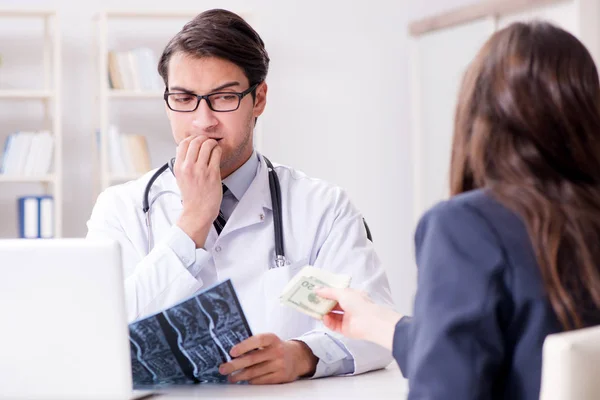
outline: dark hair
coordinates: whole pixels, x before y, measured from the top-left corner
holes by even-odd
[[[157,70],[168,88],[168,67],[169,61],[174,54],[181,52],[196,57],[217,57],[232,62],[241,68],[249,81],[250,86],[265,80],[267,75],[270,60],[264,46],[264,43],[258,34],[246,21],[236,14],[226,10],[218,9],[212,9],[198,15],[184,26],[167,44],[160,58]],[[253,97],[256,92],[252,92]]]
[[[598,315],[600,303],[600,88],[597,70],[590,54],[580,41],[564,30],[545,22],[514,23],[492,35],[469,67],[463,81],[457,105],[450,176],[451,195],[477,188],[486,188],[503,204],[518,213],[524,221],[537,258],[547,295],[557,317],[565,330],[583,327],[589,312]]]

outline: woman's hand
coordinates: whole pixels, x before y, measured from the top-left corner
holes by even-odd
[[[330,313],[324,316],[323,322],[328,329],[353,339],[366,340],[376,343],[390,350],[392,349],[395,326],[402,316],[391,309],[375,303],[370,299],[366,293],[353,289],[342,289],[322,288],[317,291],[318,296],[329,299],[335,300],[339,303]]]

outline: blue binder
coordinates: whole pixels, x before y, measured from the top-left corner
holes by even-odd
[[[54,235],[54,216],[53,197],[47,195],[43,196],[25,196],[19,197],[17,201],[18,205],[18,215],[19,237],[25,239],[52,238]]]

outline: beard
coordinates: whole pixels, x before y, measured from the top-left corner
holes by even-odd
[[[223,151],[220,166],[221,171],[230,171],[229,174],[241,167],[246,162],[252,151],[253,145],[252,146],[253,130],[254,126],[252,113],[249,113],[244,125],[243,134],[241,137],[241,141],[234,149]]]

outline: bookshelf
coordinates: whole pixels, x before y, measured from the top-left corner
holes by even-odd
[[[0,21],[30,19],[38,19],[43,25],[43,66],[43,87],[38,89],[8,89],[0,87],[0,105],[5,109],[18,109],[23,103],[34,102],[41,102],[43,107],[44,128],[53,134],[53,142],[52,173],[36,176],[27,176],[0,174],[0,191],[5,193],[7,185],[25,185],[29,190],[32,184],[39,184],[43,190],[44,194],[50,194],[54,197],[53,233],[54,237],[62,237],[63,182],[62,165],[62,147],[63,135],[62,131],[61,86],[61,42],[59,18],[56,11],[43,9],[30,9],[0,8]],[[7,39],[4,37],[0,37],[0,41]],[[15,37],[9,38],[14,43]],[[28,129],[25,125],[22,129]]]
[[[146,11],[142,12],[131,10],[106,10],[96,15],[97,39],[97,57],[98,105],[98,124],[100,137],[94,139],[95,157],[98,186],[100,192],[110,186],[139,178],[140,174],[116,174],[111,170],[110,145],[108,132],[111,124],[111,107],[119,107],[119,113],[126,116],[130,112],[134,111],[134,104],[141,102],[158,102],[160,112],[163,112],[162,98],[163,90],[131,90],[111,88],[109,81],[109,51],[113,50],[109,44],[111,36],[110,25],[113,21],[140,22],[152,22],[162,20],[172,20],[180,24],[178,29],[166,33],[158,45],[164,46],[173,35],[187,22],[197,15],[200,11]],[[127,35],[140,35],[140,28],[136,31],[132,29]],[[144,132],[149,143],[152,132]],[[156,63],[161,54],[155,52]],[[156,65],[152,65],[152,70],[156,72]],[[157,78],[159,73],[153,72]]]

